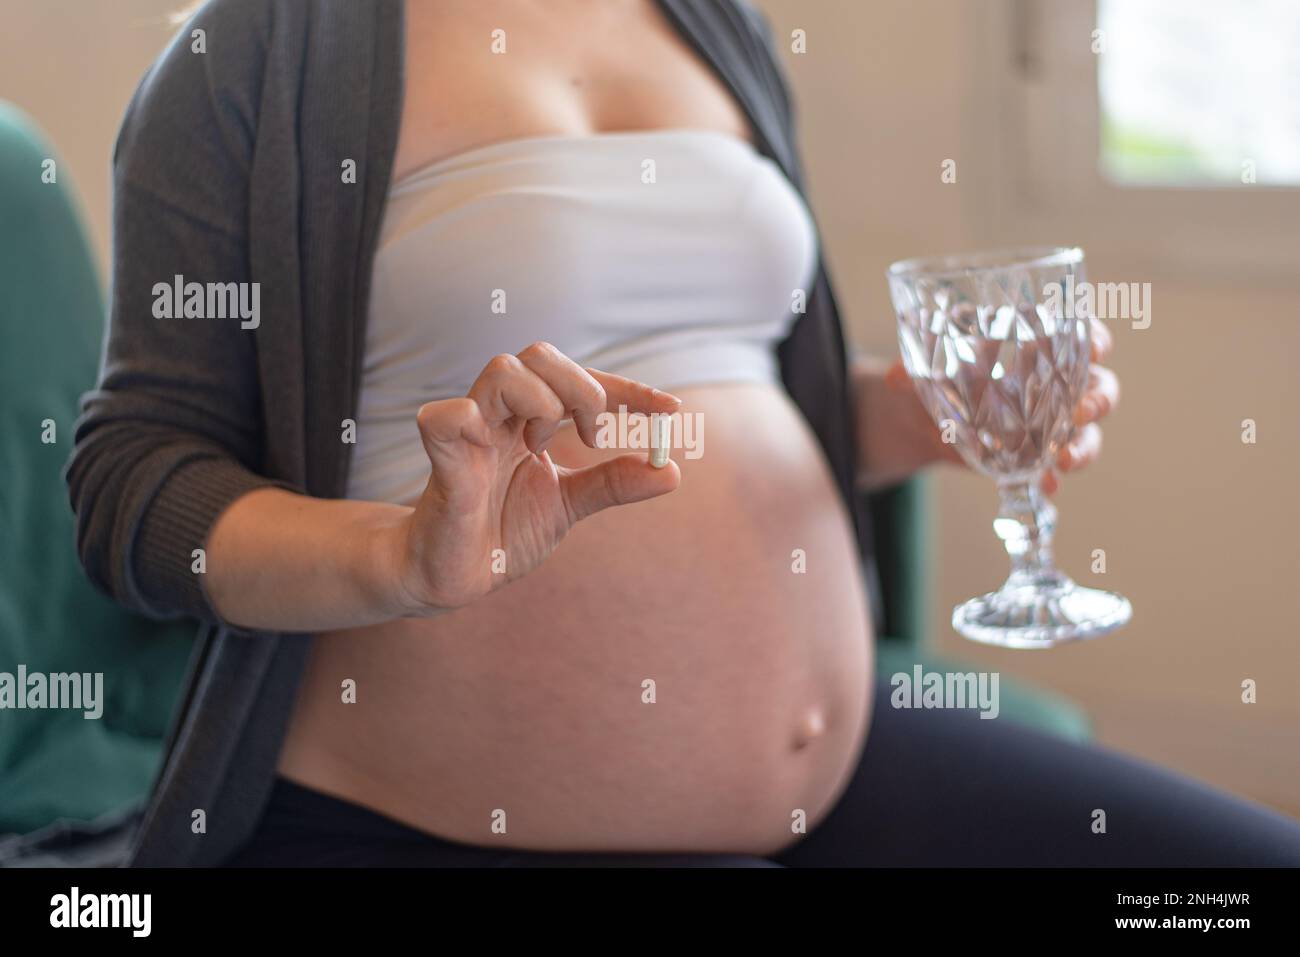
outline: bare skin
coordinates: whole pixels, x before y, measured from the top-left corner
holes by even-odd
[[[692,461],[675,451],[682,484],[669,495],[593,515],[574,526],[556,552],[529,574],[447,615],[321,635],[317,640],[279,767],[288,777],[365,805],[444,838],[535,849],[772,851],[791,839],[791,814],[802,808],[814,823],[827,810],[863,740],[871,674],[868,625],[847,518],[803,419],[780,391],[764,385],[682,389],[683,413],[701,413],[706,424],[704,456]],[[618,454],[585,446],[575,428],[564,427],[546,448],[553,460],[581,466]],[[499,807],[508,813],[508,834],[492,835],[490,814]],[[341,704],[340,686],[345,677],[357,681],[358,704]],[[793,573],[795,548],[808,555],[809,573]],[[654,682],[654,704],[645,701],[647,679]]]
[[[871,636],[848,519],[807,425],[780,388],[753,385],[695,386],[674,397],[576,365],[552,347],[536,345],[514,357],[492,357],[466,399],[427,404],[417,418],[430,460],[430,484],[418,502],[397,504],[317,501],[270,489],[244,495],[222,515],[209,539],[207,588],[225,618],[249,627],[319,631],[280,761],[281,774],[443,837],[471,843],[542,849],[772,852],[792,841],[791,816],[802,810],[811,828],[833,804],[866,738],[871,686]],[[748,124],[731,97],[646,0],[409,1],[407,80],[396,176],[478,145],[528,136],[658,128],[705,128],[750,139]],[[864,362],[854,370],[864,421],[863,482],[885,482],[950,456],[912,394],[882,366]],[[593,415],[620,402],[644,412],[675,409],[706,420],[706,454],[654,471],[638,456],[593,448]],[[491,54],[490,36],[504,28],[508,54]],[[356,681],[357,704],[340,701],[343,680]],[[498,808],[508,815],[506,835],[489,828]],[[506,574],[490,571],[497,547],[506,555]],[[807,572],[795,573],[795,550],[806,556]]]
[[[705,64],[689,50],[650,0],[508,0],[486,3],[476,0],[410,0],[407,5],[407,78],[395,172],[397,177],[447,156],[498,141],[531,136],[665,128],[702,128],[751,139],[749,123],[732,97]],[[491,53],[492,33],[503,30],[506,53]]]

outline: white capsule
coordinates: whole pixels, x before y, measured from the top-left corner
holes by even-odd
[[[649,454],[649,464],[655,468],[665,468],[669,460],[672,443],[672,419],[670,415],[656,413],[651,415],[651,446]]]

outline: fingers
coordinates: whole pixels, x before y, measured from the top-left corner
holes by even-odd
[[[1089,384],[1074,413],[1075,425],[1083,425],[1098,420],[1111,412],[1118,403],[1120,395],[1120,384],[1117,376],[1111,369],[1101,366],[1092,366],[1089,371]]]
[[[485,447],[491,444],[491,431],[478,404],[468,397],[425,403],[417,413],[417,423],[425,450],[432,461],[442,456],[447,446],[464,441],[476,445]]]
[[[604,388],[606,396],[605,412],[618,412],[621,407],[626,407],[627,411],[646,414],[675,412],[681,406],[681,400],[670,394],[621,376],[590,368],[586,370]]]
[[[1062,471],[1072,471],[1083,467],[1095,460],[1100,455],[1102,444],[1102,430],[1097,423],[1089,423],[1078,430],[1072,441],[1062,449],[1058,456],[1057,467]]]
[[[1056,468],[1062,472],[1078,470],[1089,464],[1100,455],[1102,443],[1102,429],[1095,423],[1089,423],[1077,432],[1073,440],[1061,450],[1057,457]],[[1044,472],[1041,483],[1042,490],[1049,495],[1054,494],[1059,488],[1060,483],[1055,470],[1049,469]]]
[[[681,476],[677,464],[671,460],[664,468],[657,469],[650,466],[642,454],[631,453],[622,455],[600,464],[579,469],[556,468],[560,478],[560,487],[571,524],[609,507],[641,501],[671,492],[679,485]]]
[[[617,412],[621,406],[632,412],[675,412],[681,404],[679,399],[642,383],[593,369],[584,369],[549,343],[537,342],[515,355],[499,354],[488,363],[470,390],[469,398],[478,403],[488,424],[495,427],[511,419],[525,420],[524,441],[534,454],[543,449],[563,420],[572,417],[584,443],[595,448],[598,416],[605,412]]]
[[[1118,377],[1111,369],[1098,365],[1091,365],[1089,372],[1089,384],[1074,413],[1075,424],[1079,426],[1072,441],[1059,453],[1056,465],[1060,471],[1073,471],[1090,464],[1100,454],[1102,443],[1102,430],[1097,423],[1114,409],[1119,402],[1120,388]],[[1094,319],[1094,357],[1107,355],[1110,350],[1109,332]],[[1050,470],[1044,475],[1043,488],[1049,494],[1055,492],[1059,483],[1055,476]],[[1102,330],[1101,338],[1097,334],[1098,329]]]
[[[569,417],[573,419],[579,434],[585,444],[594,448],[597,425],[596,417],[607,409],[606,390],[590,373],[549,343],[537,342],[519,353],[518,357],[524,365],[542,379],[559,398]],[[553,426],[544,439],[549,439],[554,430]]]
[[[1090,323],[1091,361],[1095,363],[1102,362],[1108,357],[1113,350],[1114,340],[1113,335],[1105,324],[1097,319],[1093,318]]]
[[[1075,411],[1074,420],[1078,428],[1072,441],[1059,452],[1056,466],[1061,472],[1077,470],[1089,464],[1099,456],[1102,444],[1102,431],[1097,421],[1110,413],[1118,403],[1120,394],[1119,380],[1115,373],[1106,367],[1093,365],[1090,369],[1088,388]],[[1049,496],[1059,488],[1059,480],[1049,469],[1043,476],[1042,487]]]
[[[531,451],[539,451],[538,439],[540,435],[547,438],[565,415],[565,405],[543,379],[524,364],[518,356],[503,354],[495,357],[487,364],[469,391],[468,397],[477,403],[489,425],[497,426],[513,418],[525,420],[525,439]]]

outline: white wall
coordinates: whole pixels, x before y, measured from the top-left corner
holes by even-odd
[[[1088,708],[1104,743],[1149,757],[1300,815],[1300,664],[1295,577],[1299,563],[1300,504],[1294,491],[1300,458],[1295,358],[1300,352],[1299,276],[1279,277],[1272,289],[1226,277],[1204,282],[1195,275],[1139,275],[1104,242],[1086,248],[1092,277],[1152,281],[1153,327],[1140,332],[1119,325],[1113,363],[1125,384],[1121,408],[1107,424],[1104,455],[1087,473],[1067,478],[1059,496],[1058,556],[1067,573],[1121,590],[1134,601],[1134,623],[1115,636],[1044,652],[1002,651],[962,640],[948,626],[952,605],[1001,584],[1007,560],[990,528],[997,501],[991,481],[946,469],[936,482],[933,621],[938,650],[1066,693]],[[814,198],[851,335],[862,346],[893,355],[897,347],[883,270],[890,261],[912,255],[974,248],[995,241],[990,230],[971,213],[996,170],[976,146],[1003,106],[983,96],[983,72],[1002,68],[980,44],[979,17],[988,16],[995,4],[919,0],[758,0],[772,19],[801,107],[803,144]],[[1103,579],[1088,572],[1093,548],[1106,549],[1109,572]],[[1242,445],[1239,424],[1247,416],[1258,422],[1258,444]],[[807,32],[807,53],[792,55],[787,38],[796,27]],[[957,184],[940,183],[940,165],[946,157],[958,160]],[[1258,681],[1258,704],[1241,704],[1241,681]],[[1065,222],[1059,241],[1072,242]]]
[[[102,276],[107,274],[110,213],[110,160],[113,141],[125,107],[141,76],[174,32],[167,16],[184,5],[184,0],[7,0],[3,13],[4,38],[0,43],[0,97],[14,103],[34,118],[60,155],[62,172],[70,174],[91,234]]]

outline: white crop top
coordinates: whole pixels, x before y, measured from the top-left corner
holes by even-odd
[[[580,364],[627,376],[666,390],[696,384],[739,381],[777,381],[774,347],[790,331],[796,292],[806,288],[816,264],[816,236],[807,208],[778,167],[738,137],[705,130],[663,130],[519,138],[470,150],[405,175],[390,190],[374,267],[349,498],[408,503],[422,492],[430,469],[416,429],[416,412],[424,402],[464,395],[493,355],[518,352],[535,341],[548,341]]]

